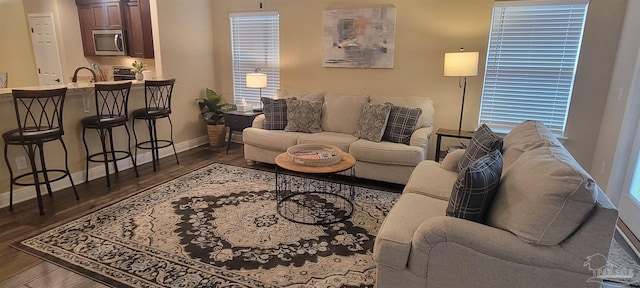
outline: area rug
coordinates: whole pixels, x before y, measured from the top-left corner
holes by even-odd
[[[98,211],[18,243],[18,248],[109,285],[140,287],[374,287],[376,262],[372,259],[372,247],[380,225],[400,194],[356,187],[353,216],[347,220],[326,226],[297,224],[280,217],[276,210],[274,173],[218,164],[213,164],[150,189]]]

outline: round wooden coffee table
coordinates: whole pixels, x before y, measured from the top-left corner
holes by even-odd
[[[353,212],[355,166],[356,160],[350,153],[342,152],[341,161],[334,165],[317,167],[297,165],[288,161],[288,156],[286,152],[278,155],[275,160],[276,166],[276,196],[278,213],[284,218],[297,223],[310,224],[329,224],[341,221],[351,216]],[[344,173],[347,179],[337,179],[336,174]]]

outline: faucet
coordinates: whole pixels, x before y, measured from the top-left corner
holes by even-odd
[[[88,70],[92,73],[93,77],[93,82],[97,82],[97,77],[94,71],[91,69],[87,67],[78,67],[75,71],[74,73],[71,81],[74,83],[78,82],[77,81],[77,75],[79,71],[79,70],[84,69]]]

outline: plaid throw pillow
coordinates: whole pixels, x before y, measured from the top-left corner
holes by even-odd
[[[452,193],[446,211],[446,215],[469,220],[480,223],[484,223],[489,209],[500,184],[503,163],[501,154],[499,150],[495,150],[478,159],[465,168],[459,175],[452,189]]]
[[[286,127],[287,123],[287,106],[286,99],[273,99],[265,97],[262,97],[261,100],[263,104],[263,112],[265,116],[264,129],[269,130],[282,130]]]
[[[458,172],[460,173],[468,166],[477,159],[495,150],[502,150],[502,138],[496,135],[487,125],[483,124],[474,134],[468,146],[465,151],[464,156],[460,160],[458,164]]]
[[[422,112],[421,108],[411,108],[396,106],[386,101],[385,105],[391,105],[391,109],[383,136],[381,141],[386,141],[407,144],[408,146],[411,135],[415,129],[418,119]]]

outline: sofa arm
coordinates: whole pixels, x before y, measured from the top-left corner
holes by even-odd
[[[412,134],[410,138],[410,145],[412,146],[416,146],[422,148],[425,152],[424,151],[425,158],[426,160],[426,157],[428,149],[428,144],[429,138],[432,133],[433,129],[434,128],[430,126],[428,127],[423,127],[415,130]]]
[[[584,274],[590,272],[583,267],[585,259],[569,253],[559,245],[551,246],[537,246],[523,242],[512,233],[486,225],[458,218],[443,216],[430,218],[422,223],[413,235],[411,251],[408,262],[408,268],[415,276],[426,277],[430,265],[438,265],[437,260],[429,259],[430,254],[434,254],[439,249],[446,249],[448,261],[465,261],[461,255],[468,255],[469,248],[474,254],[478,253],[507,262],[530,266],[550,268]]]
[[[257,128],[264,129],[265,115],[263,114],[259,114],[261,115],[256,116],[253,121],[252,124],[252,128]]]
[[[441,164],[440,167],[448,171],[454,172],[458,173],[458,164],[460,160],[463,156],[465,151],[465,149],[457,149],[447,154]]]

